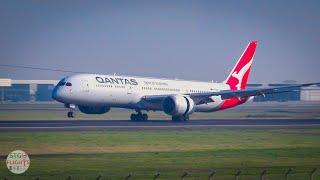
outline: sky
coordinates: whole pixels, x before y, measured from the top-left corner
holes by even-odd
[[[319,74],[320,60],[320,1],[277,1],[273,0],[263,1],[252,1],[248,0],[238,1],[174,1],[170,0],[154,1],[90,1],[30,0],[26,1],[14,0],[0,0],[0,64],[6,64],[47,68],[96,73],[172,78],[219,82],[224,80],[245,48],[248,42],[256,39],[258,43],[249,82],[254,83],[264,83],[281,82],[285,80],[295,80],[299,82],[320,82]],[[60,79],[69,73],[0,67],[0,78],[25,79]]]

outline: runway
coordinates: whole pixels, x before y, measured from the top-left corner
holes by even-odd
[[[35,120],[25,121],[27,120],[19,121],[14,120],[6,121],[0,121],[0,131],[78,131],[101,130],[186,130],[201,129],[224,128],[298,128],[320,126],[320,120],[314,119],[225,119],[221,120],[191,120],[187,122],[175,122],[160,120],[151,120],[144,122],[134,122],[126,120]]]

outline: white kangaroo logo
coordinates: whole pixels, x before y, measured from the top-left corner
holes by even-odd
[[[244,75],[249,69],[252,63],[252,59],[244,66],[243,66],[241,70],[237,73],[238,72],[233,72],[231,76],[237,79],[238,81],[237,85],[236,86],[237,90],[240,90],[242,82],[243,77]]]

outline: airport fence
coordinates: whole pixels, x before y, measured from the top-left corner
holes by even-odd
[[[140,172],[134,172],[126,174],[108,173],[103,173],[95,175],[93,174],[86,174],[79,172],[79,174],[67,175],[56,174],[48,175],[37,175],[25,174],[13,176],[14,175],[7,176],[0,179],[7,180],[20,180],[25,179],[40,180],[44,179],[79,180],[85,180],[89,179],[94,180],[120,179],[125,180],[152,179],[150,180],[173,179],[178,179],[182,180],[195,179],[223,180],[289,180],[320,180],[320,166],[314,167],[307,167],[257,167],[235,168],[218,168],[206,171],[202,170],[181,171],[181,172],[176,171],[174,172],[168,172],[164,170],[152,173]]]

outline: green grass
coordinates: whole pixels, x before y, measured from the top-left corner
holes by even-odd
[[[100,174],[107,179],[121,179],[129,173],[133,173],[132,179],[152,179],[153,174],[158,171],[162,174],[159,179],[177,179],[183,172],[187,171],[191,174],[187,179],[207,179],[208,175],[214,168],[217,172],[216,179],[234,179],[233,175],[239,167],[244,175],[241,179],[258,179],[258,173],[267,168],[270,179],[282,179],[287,168],[292,167],[295,173],[291,179],[307,179],[309,171],[320,164],[320,128],[288,129],[226,129],[218,128],[204,131],[100,131],[78,132],[0,132],[0,153],[4,158],[11,150],[20,149],[31,155],[31,167],[24,175],[12,175],[6,168],[4,163],[0,163],[0,178],[7,177],[11,179],[33,179],[38,176],[42,179],[66,179],[67,175],[72,175],[73,179],[93,179]],[[316,178],[320,178],[319,173]]]

